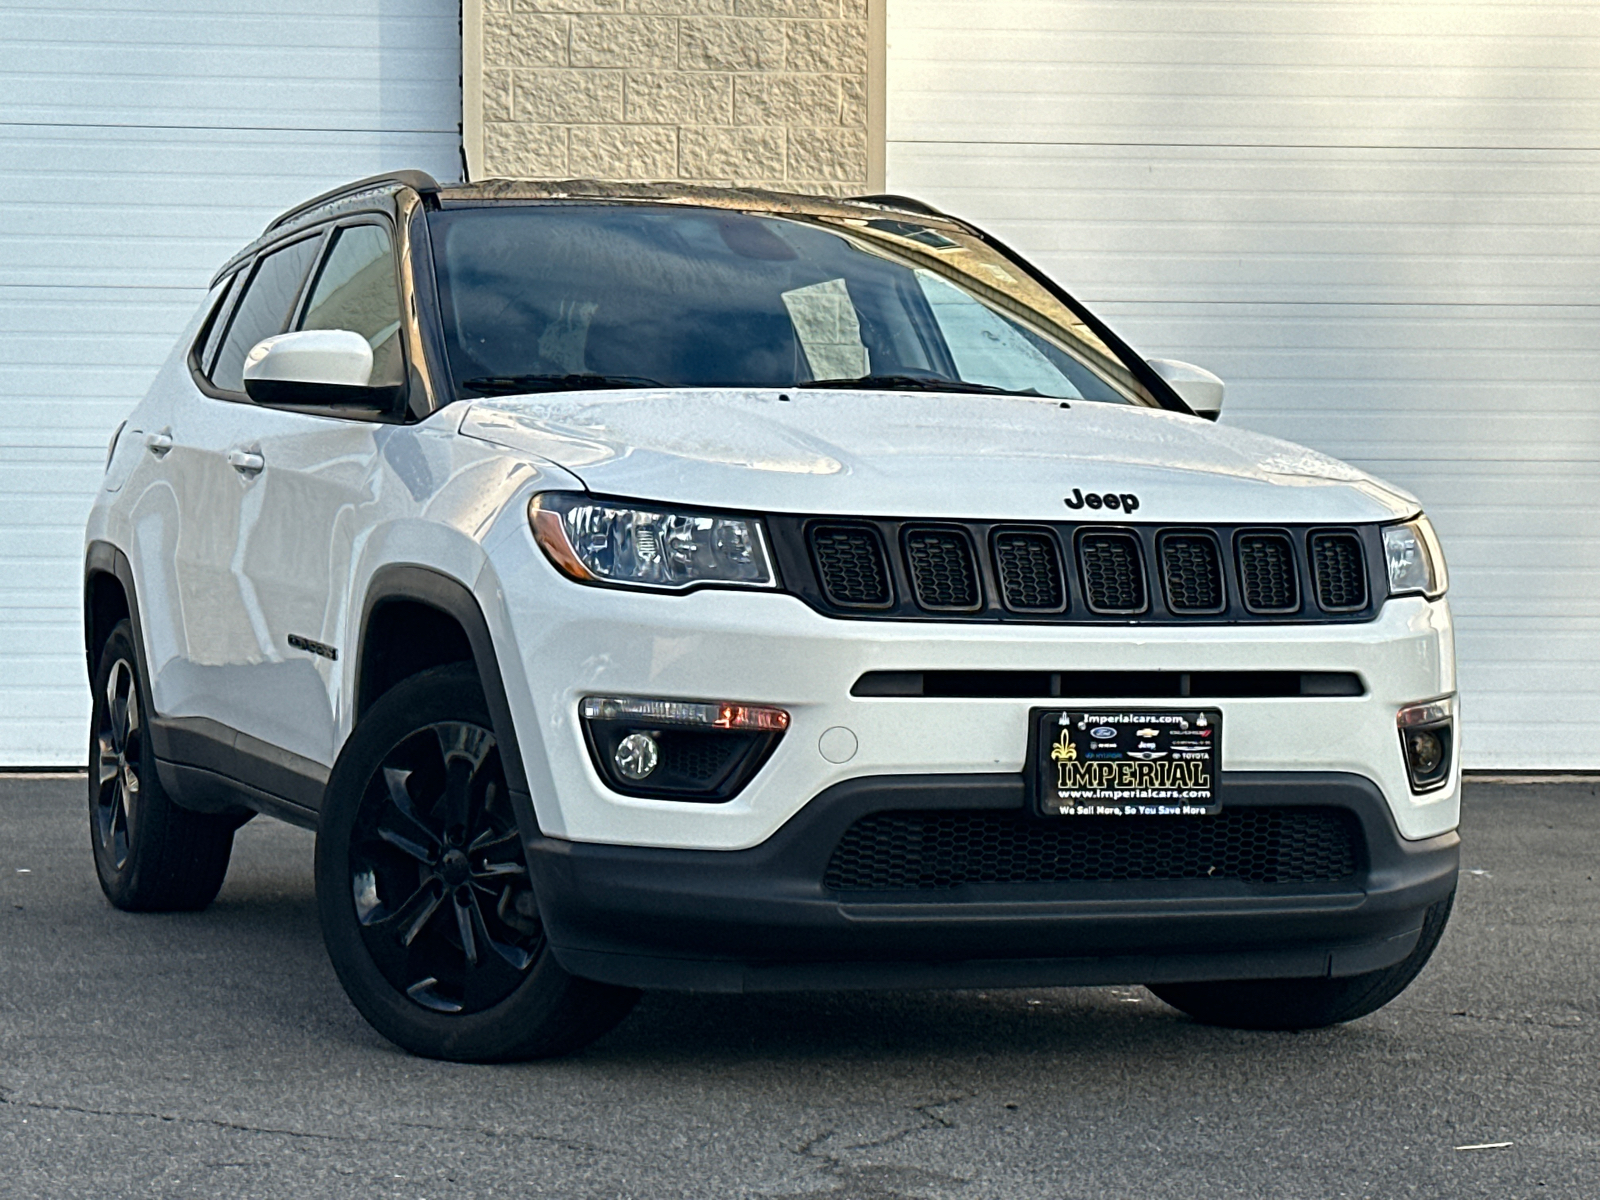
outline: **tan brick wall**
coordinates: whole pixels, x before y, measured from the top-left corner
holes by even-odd
[[[479,37],[467,39],[467,94],[474,95],[474,67],[482,100],[478,131],[469,105],[466,134],[476,177],[577,178],[635,181],[676,180],[846,194],[868,189],[868,0],[465,0],[481,5]]]

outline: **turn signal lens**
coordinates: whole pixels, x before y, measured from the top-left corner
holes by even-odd
[[[766,588],[775,585],[762,524],[755,518],[649,507],[625,506],[574,493],[543,493],[530,501],[529,516],[534,536],[554,565],[570,577],[583,582],[681,590],[703,583]]]
[[[625,720],[646,723],[666,723],[712,729],[775,732],[786,731],[790,720],[788,712],[780,708],[719,702],[694,702],[625,697],[616,698],[588,697],[582,701],[582,715],[586,720],[617,721]]]

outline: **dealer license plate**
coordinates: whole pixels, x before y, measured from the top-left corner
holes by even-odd
[[[1034,709],[1036,758],[1035,792],[1042,814],[1066,816],[1196,816],[1218,813],[1217,764],[1220,760],[1221,714],[1216,710],[1070,711]]]

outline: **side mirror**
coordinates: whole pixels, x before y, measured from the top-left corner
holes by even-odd
[[[364,336],[349,330],[307,330],[268,337],[255,345],[247,355],[243,370],[245,392],[252,400],[265,406],[297,408],[356,408],[366,410],[389,410],[399,398],[399,386],[369,386],[374,355]]]
[[[1219,377],[1197,366],[1176,360],[1148,359],[1148,364],[1196,414],[1208,420],[1215,421],[1219,418],[1223,403],[1225,385]]]

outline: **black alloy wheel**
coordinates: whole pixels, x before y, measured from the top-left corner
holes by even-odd
[[[143,760],[144,733],[134,666],[128,658],[118,657],[112,662],[95,709],[95,771],[91,779],[93,828],[98,856],[116,872],[124,871],[131,853],[133,823],[136,819],[141,788],[138,766]]]
[[[150,739],[151,711],[129,620],[123,620],[113,629],[104,646],[93,684],[88,789],[91,841],[97,876],[105,895],[116,907],[131,911],[190,911],[205,908],[215,897],[225,877],[239,816],[193,812],[180,807],[166,794],[157,771]]]
[[[425,725],[392,748],[372,777],[358,813],[349,849],[350,889],[366,950],[390,984],[427,1009],[451,1014],[480,1012],[502,1001],[516,989],[542,949],[543,935],[493,733],[478,725],[459,721]]]
[[[562,969],[546,938],[499,746],[474,667],[464,664],[426,670],[392,687],[364,714],[340,753],[327,785],[316,845],[316,891],[325,944],[345,990],[359,1011],[384,1037],[421,1056],[472,1062],[508,1061],[567,1053],[595,1039],[622,1019],[637,1000],[638,992],[577,978]]]

